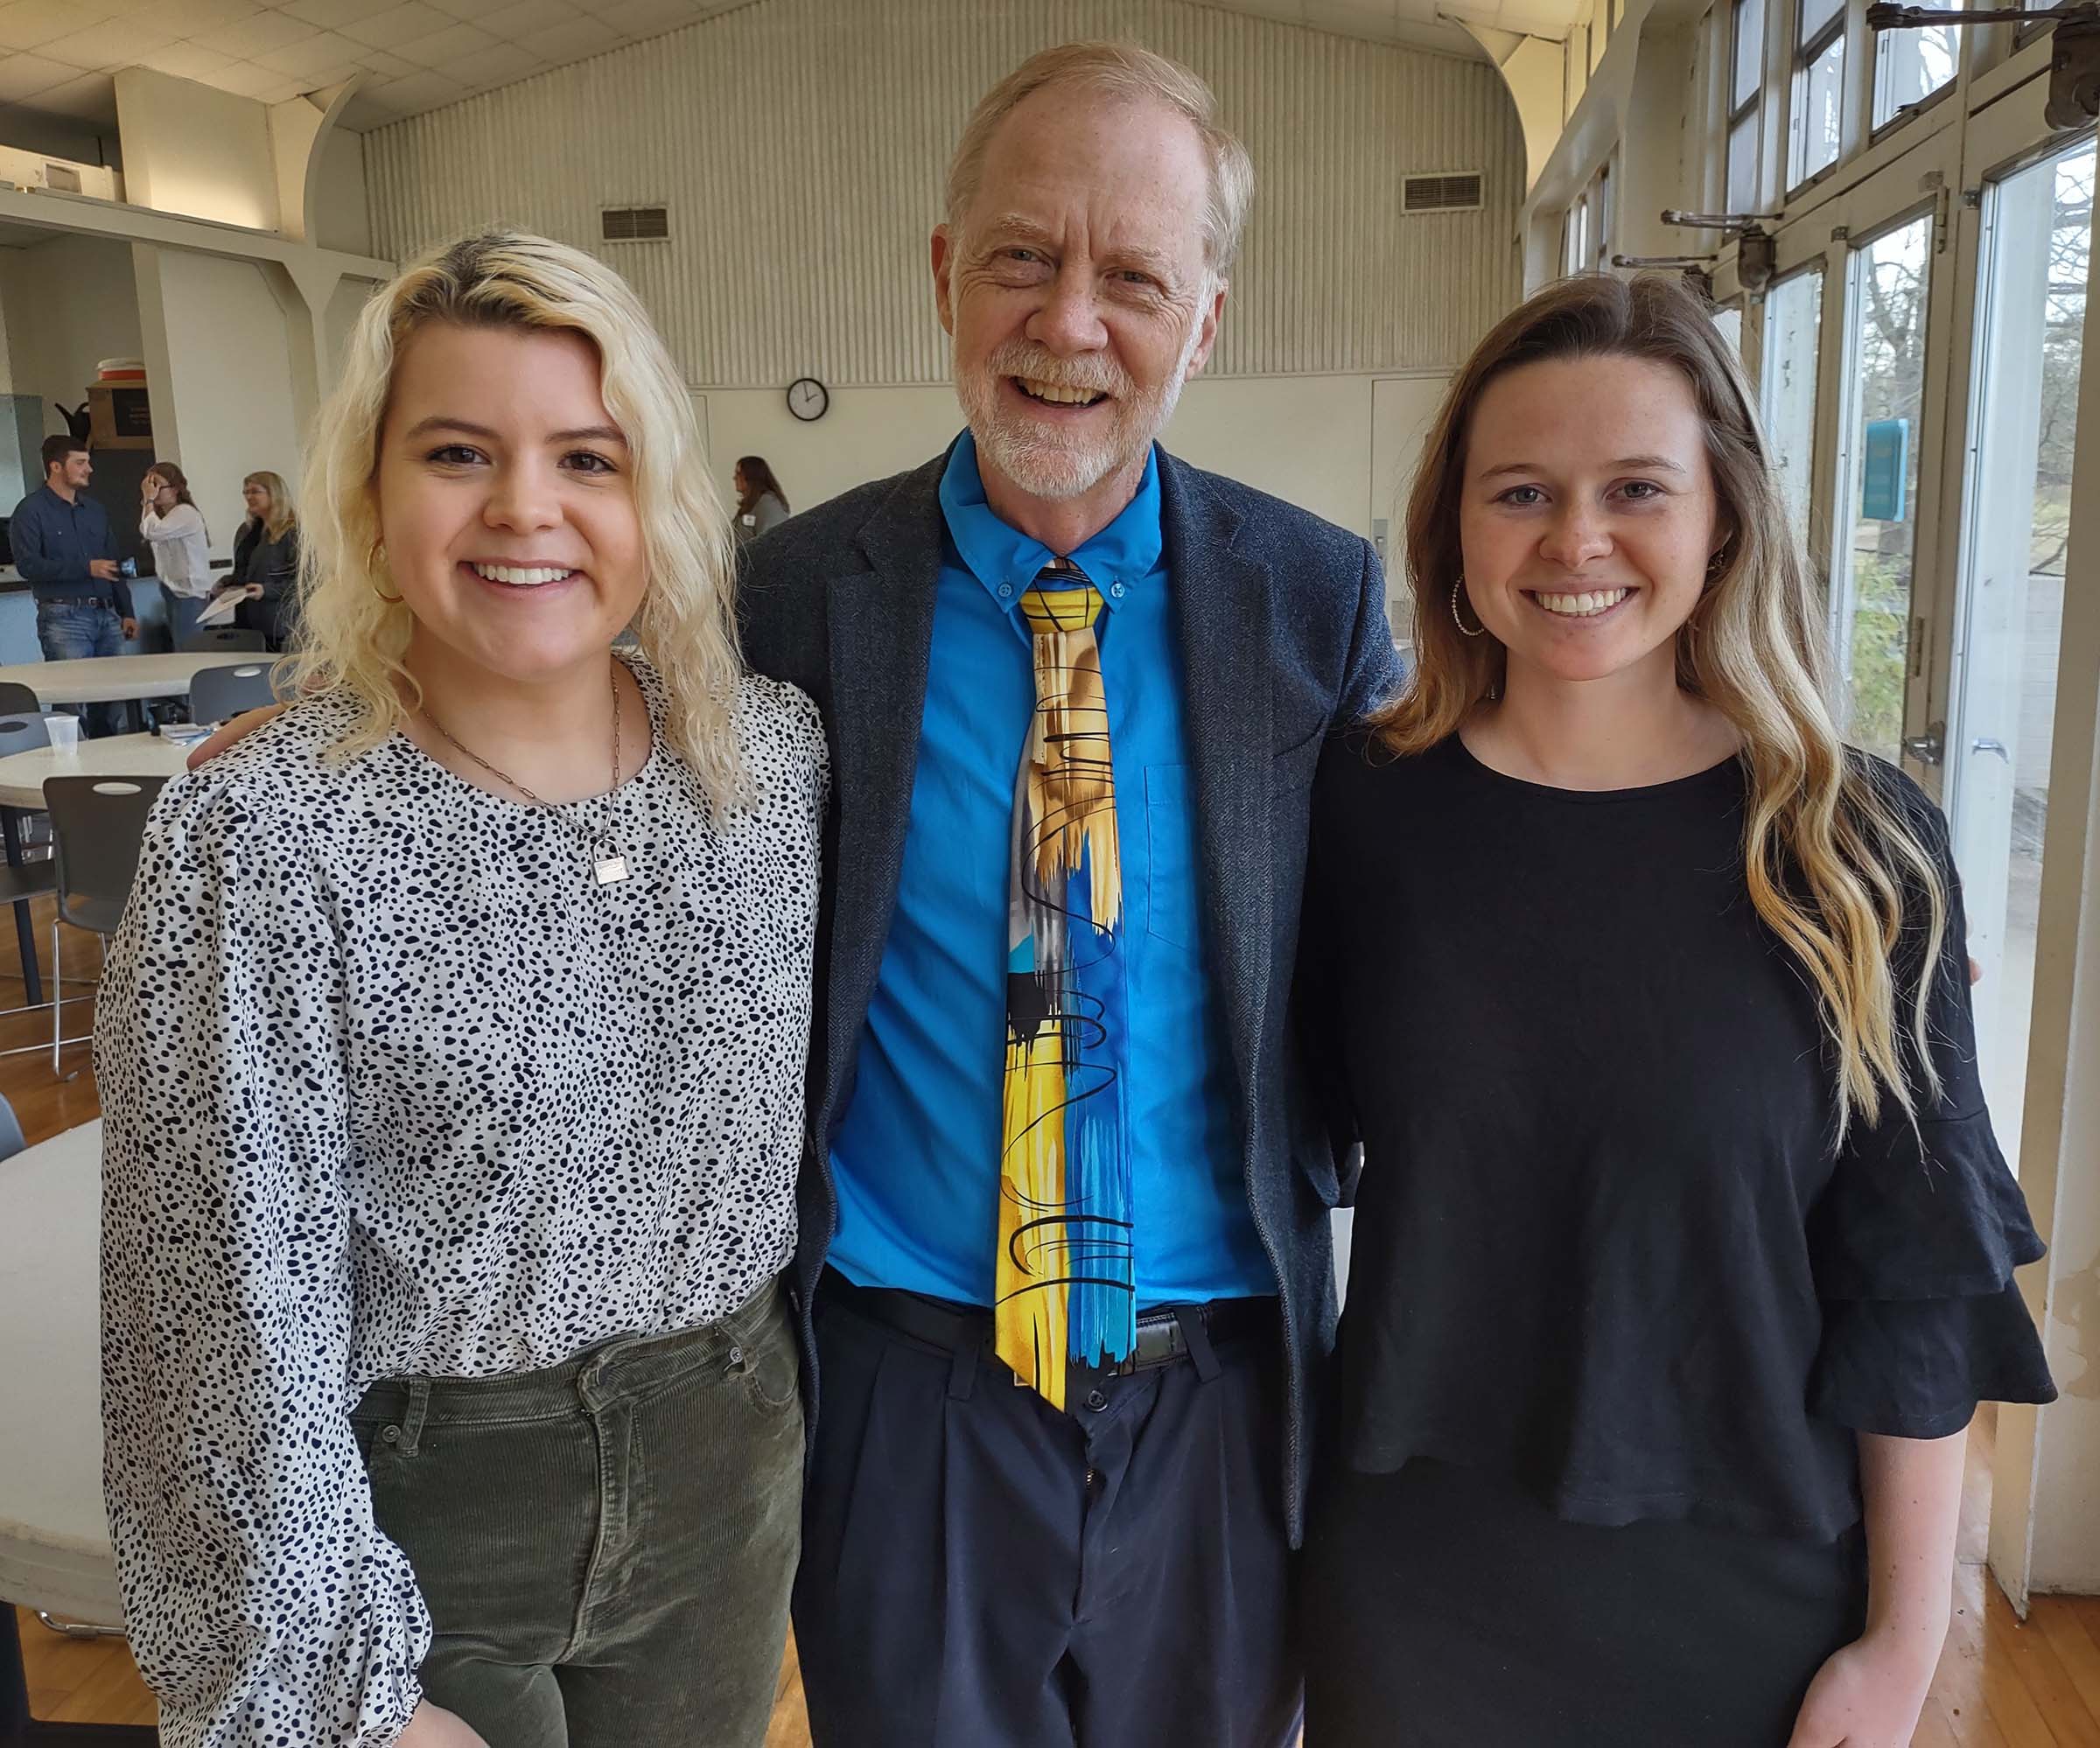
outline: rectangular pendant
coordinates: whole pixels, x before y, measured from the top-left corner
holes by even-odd
[[[626,881],[630,872],[626,860],[623,856],[612,855],[597,860],[593,866],[597,882],[600,886]]]

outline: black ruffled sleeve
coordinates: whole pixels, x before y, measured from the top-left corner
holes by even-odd
[[[1935,964],[1923,966],[1923,902],[1915,904],[1914,958],[1900,954],[1895,969],[1903,999],[1928,974],[1928,1044],[1942,1084],[1934,1098],[1909,1051],[1918,1108],[1915,1123],[1886,1099],[1878,1122],[1855,1122],[1829,1186],[1812,1213],[1810,1237],[1825,1326],[1810,1393],[1813,1413],[1861,1431],[1919,1438],[1946,1437],[1965,1427],[1981,1400],[2044,1403],[2055,1398],[2038,1334],[2012,1274],[2044,1254],[2020,1192],[1992,1134],[1978,1072],[1962,901],[1943,817],[1914,783],[1877,762],[1874,777],[1939,863],[1949,898],[1945,935]]]

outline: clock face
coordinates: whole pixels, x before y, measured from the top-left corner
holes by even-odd
[[[805,422],[812,422],[822,416],[829,408],[829,394],[824,386],[814,378],[804,377],[795,381],[788,391],[788,401],[790,410],[795,417]]]

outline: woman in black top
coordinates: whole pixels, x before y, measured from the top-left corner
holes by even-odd
[[[1821,623],[1739,370],[1696,297],[1674,281],[1589,276],[1550,288],[1502,325],[1457,379],[1426,451],[1410,513],[1418,661],[1407,693],[1369,732],[1331,745],[1320,772],[1301,957],[1310,1056],[1332,1081],[1335,1126],[1365,1147],[1336,1416],[1309,1553],[1308,1748],[1466,1744],[1468,1748],[1883,1748],[1909,1742],[1946,1629],[1965,1429],[1979,1399],[2046,1402],[2054,1394],[2012,1272],[2041,1249],[1991,1130],[1976,1070],[1958,890],[1940,814],[1900,771],[1843,747],[1824,699]]]
[[[270,651],[284,652],[290,639],[296,606],[296,588],[299,564],[298,515],[284,479],[271,471],[248,474],[242,488],[248,515],[236,536],[232,570],[217,594],[238,588],[247,597],[235,612],[235,623],[242,628],[263,632]]]

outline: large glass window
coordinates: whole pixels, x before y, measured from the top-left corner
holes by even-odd
[[[1929,272],[1934,220],[1929,213],[1855,251],[1851,262],[1846,342],[1844,446],[1839,473],[1838,533],[1831,593],[1833,631],[1849,703],[1849,738],[1892,761],[1899,758],[1908,675]]]
[[[2091,142],[2007,178],[1987,190],[1985,254],[1979,300],[1979,338],[1967,543],[1961,565],[1956,664],[1945,765],[1954,846],[1964,887],[1969,950],[1984,973],[1975,994],[1979,1063],[1994,1125],[2007,1156],[2017,1164],[2032,1008],[2062,626],[2096,165],[2095,145]]]
[[[1774,468],[1780,478],[1796,537],[1806,542],[1811,500],[1820,356],[1823,270],[1819,266],[1774,284],[1767,297],[1762,353],[1761,406]]]
[[[1960,26],[1939,25],[1923,29],[1896,30],[1880,32],[1876,44],[1873,125],[1878,129],[1895,119],[1905,109],[1916,107],[1954,80],[1961,36]],[[1955,10],[1955,0],[1915,0],[1915,3],[1937,10]]]
[[[1788,186],[1798,186],[1835,162],[1840,151],[1844,67],[1844,9],[1841,0],[1801,0],[1790,121]]]
[[[1733,0],[1731,25],[1731,60],[1726,174],[1727,209],[1733,213],[1757,212],[1760,135],[1760,104],[1764,50],[1765,0]]]

